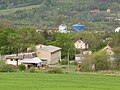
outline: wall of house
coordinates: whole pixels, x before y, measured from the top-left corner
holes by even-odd
[[[47,64],[52,64],[50,63],[51,61],[51,53],[43,50],[38,50],[37,53],[38,58],[43,59],[47,59]]]
[[[88,48],[88,43],[87,45],[83,42],[82,41],[80,42],[77,41],[74,45],[75,45],[75,48],[80,49],[84,49]]]
[[[49,63],[54,64],[59,62],[60,59],[61,61],[61,50],[60,50],[58,51],[57,51],[53,53],[51,53],[51,62]]]
[[[17,65],[17,61],[15,60],[8,59],[6,60],[6,64],[16,65],[15,66]],[[18,65],[22,64],[21,63],[21,60],[18,60]]]
[[[47,64],[54,64],[58,62],[61,58],[61,51],[57,51],[53,53],[51,53],[47,51],[42,50],[38,50],[37,52],[37,56],[41,59],[47,59]]]

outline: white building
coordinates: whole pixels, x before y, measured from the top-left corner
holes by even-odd
[[[119,32],[120,31],[120,27],[119,27],[115,29],[115,32]]]
[[[59,27],[59,32],[63,33],[67,33],[67,26],[65,24],[61,24]]]
[[[74,43],[76,49],[84,50],[88,49],[88,43],[87,43],[81,39],[77,41]]]
[[[21,64],[21,60],[23,60],[25,58],[32,58],[36,57],[36,53],[34,52],[30,52],[32,53],[24,53],[16,54],[6,55],[4,59],[7,65],[8,64],[9,64],[17,66]]]

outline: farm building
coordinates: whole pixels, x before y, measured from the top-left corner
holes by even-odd
[[[9,64],[17,66],[21,64],[21,60],[23,60],[25,58],[32,58],[36,57],[36,53],[34,52],[30,52],[32,53],[24,53],[16,54],[6,55],[4,59],[7,64]]]
[[[37,49],[36,53],[37,51],[37,55],[40,59],[44,60],[47,60],[47,64],[54,64],[59,62],[60,59],[61,61],[61,48],[54,46],[48,45],[50,46],[44,46],[38,49]]]

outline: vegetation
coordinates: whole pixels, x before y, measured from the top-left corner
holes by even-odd
[[[18,66],[18,69],[21,71],[25,71],[26,69],[25,65],[21,64]]]
[[[58,89],[65,90],[96,90],[107,90],[105,89],[112,90],[119,90],[120,86],[119,84],[120,82],[120,77],[114,76],[109,76],[95,75],[79,74],[48,74],[31,73],[0,73],[0,89],[3,90],[18,90],[22,89],[23,90],[42,90],[40,89],[49,90],[60,90]]]
[[[24,25],[31,26],[31,25],[44,28],[44,27],[55,28],[62,23],[64,23],[68,25],[69,27],[69,29],[71,29],[73,24],[80,23],[87,25],[86,30],[112,30],[117,27],[118,27],[120,23],[117,21],[115,21],[116,18],[120,18],[119,9],[120,8],[119,5],[120,1],[118,0],[78,0],[67,0],[63,1],[59,0],[33,0],[35,1],[29,0],[7,0],[0,0],[0,18],[6,18],[13,22],[14,24],[19,25]],[[101,12],[94,13],[90,12],[93,10],[98,10]],[[108,9],[112,10],[110,12],[106,12],[107,10]]]
[[[68,64],[68,60],[66,59],[62,59],[60,63],[62,64],[60,65],[67,65]]]
[[[35,67],[31,67],[28,71],[31,73],[35,73],[36,72]]]
[[[0,60],[0,72],[14,72],[15,71],[15,67],[11,66],[13,65],[4,64],[6,63],[2,60]]]
[[[51,73],[58,74],[62,74],[64,72],[59,68],[53,68],[55,69],[48,70],[47,73]]]

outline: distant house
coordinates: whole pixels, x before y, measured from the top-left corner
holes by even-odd
[[[90,47],[88,47],[88,43],[81,38],[82,39],[80,39],[74,43],[76,49],[85,50],[86,50]]]
[[[38,49],[37,50],[36,52],[38,57],[43,60],[47,60],[47,64],[54,64],[59,62],[60,59],[61,61],[61,48],[54,46],[48,45],[50,46],[44,46]]]
[[[107,46],[102,49],[102,50],[107,52],[108,55],[113,55],[114,53],[112,49],[108,44]]]
[[[6,55],[4,59],[7,64],[15,65],[16,66],[21,64],[21,60],[23,60],[25,58],[32,58],[36,57],[36,53],[34,52],[30,52],[32,53],[24,53],[16,54]]]
[[[106,51],[107,55],[107,61],[111,63],[110,66],[111,64],[111,68],[114,68],[115,67],[115,63],[114,63],[116,59],[115,56],[115,54],[112,49],[109,45],[108,45],[101,50]]]
[[[101,10],[95,9],[88,11],[91,13],[97,13]]]

